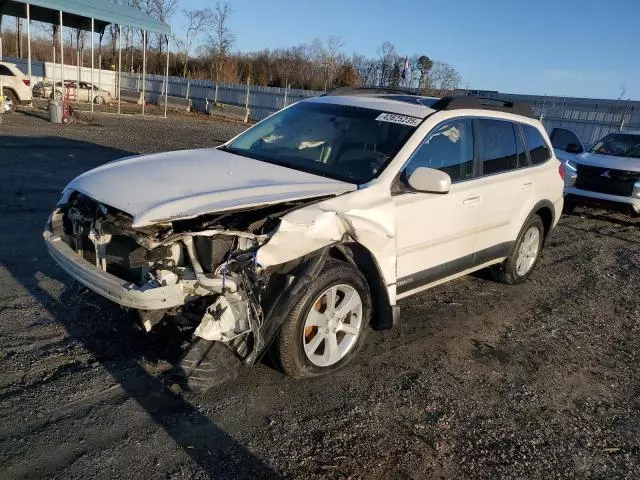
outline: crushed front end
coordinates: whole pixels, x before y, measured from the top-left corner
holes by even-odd
[[[192,325],[195,336],[208,341],[225,342],[244,362],[253,363],[274,334],[274,327],[266,325],[265,318],[272,313],[284,290],[292,284],[298,268],[303,264],[309,266],[305,259],[275,268],[261,269],[256,262],[256,251],[266,243],[279,224],[280,217],[311,200],[290,202],[163,222],[134,229],[132,216],[76,192],[66,196],[52,214],[46,226],[44,236],[49,252],[59,265],[78,281],[100,295],[128,308],[137,309],[143,326],[147,331],[164,318],[174,318]]]

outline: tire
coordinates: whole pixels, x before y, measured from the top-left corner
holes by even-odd
[[[539,215],[533,214],[528,219],[523,226],[518,236],[513,249],[510,255],[502,264],[491,269],[493,276],[496,280],[510,285],[523,283],[531,274],[537,264],[544,241],[544,225]],[[523,244],[527,242],[532,242],[531,245],[536,247],[534,256],[530,257],[532,251],[527,255],[528,261],[519,264],[520,257],[524,254],[523,249]],[[537,243],[534,242],[529,232],[537,230]]]
[[[61,91],[56,90],[56,91],[51,93],[50,95],[50,99],[61,100],[62,100],[63,96]]]
[[[104,98],[101,96],[99,95],[94,98],[94,103],[98,105],[103,105],[105,102]]]
[[[203,393],[215,386],[220,385],[237,378],[241,365],[240,359],[224,344],[220,342],[206,340],[199,338],[191,344],[189,349],[176,366],[170,378],[173,383],[177,383],[181,388],[199,393]]]
[[[348,364],[356,355],[365,343],[368,334],[372,310],[372,302],[367,282],[361,273],[348,263],[334,260],[329,260],[319,275],[311,281],[284,322],[279,335],[277,346],[280,363],[285,373],[294,378],[306,378],[331,373]],[[329,321],[328,302],[332,295],[335,295],[337,311],[333,309],[339,316],[340,307],[350,308],[344,317],[335,316]],[[319,326],[310,326],[308,321]],[[349,320],[341,323],[340,318]],[[328,351],[329,344],[334,347]],[[312,308],[316,313],[312,314]]]
[[[11,113],[15,112],[16,109],[19,104],[19,100],[16,94],[11,89],[7,88],[3,88],[3,96],[4,96],[11,100],[13,104],[13,108],[7,112],[5,113]]]

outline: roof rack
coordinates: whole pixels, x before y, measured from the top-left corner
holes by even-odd
[[[533,111],[530,105],[523,103],[517,103],[510,101],[506,101],[489,98],[465,96],[449,96],[442,98],[429,107],[435,110],[479,109],[501,111],[531,117],[533,116]]]
[[[354,96],[361,95],[384,94],[398,94],[415,96],[417,94],[409,90],[390,87],[338,87],[325,93],[320,96]]]

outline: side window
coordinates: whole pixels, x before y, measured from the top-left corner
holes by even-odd
[[[550,150],[544,139],[537,128],[523,124],[522,127],[525,138],[527,148],[533,165],[537,165],[546,162],[551,156]]]
[[[574,145],[580,147],[581,143],[576,134],[569,130],[562,128],[554,128],[552,132],[550,137],[553,147],[561,150],[568,151],[568,145]]]
[[[409,177],[415,169],[421,167],[426,167],[443,171],[451,177],[452,183],[474,177],[473,130],[472,121],[468,119],[456,119],[439,126],[430,133],[414,153],[405,169],[405,177]]]
[[[518,168],[518,160],[516,138],[513,124],[509,121],[488,119],[477,119],[476,139],[476,143],[478,147],[478,158],[482,162],[484,175],[489,175],[512,170]]]
[[[11,76],[13,77],[14,75],[8,67],[4,65],[0,65],[0,75],[5,76]]]

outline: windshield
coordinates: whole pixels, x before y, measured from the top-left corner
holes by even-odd
[[[382,112],[377,110],[343,105],[301,102],[273,116],[244,133],[224,149],[233,153],[351,183],[362,184],[371,180],[381,172],[406,141],[422,120],[418,118]]]
[[[599,141],[591,148],[590,152],[599,154],[626,157],[640,158],[640,134],[609,134]]]

